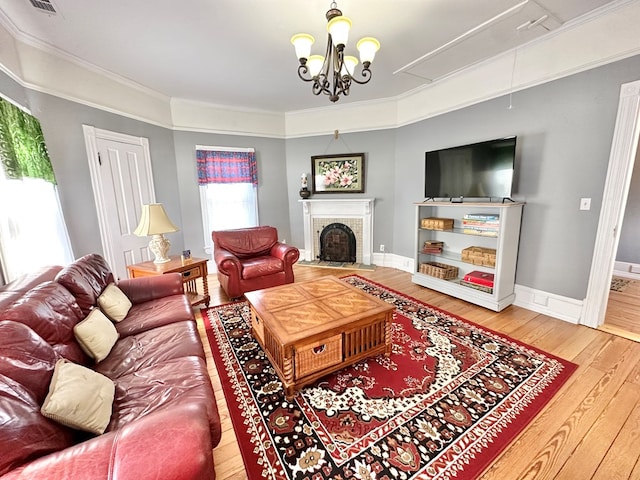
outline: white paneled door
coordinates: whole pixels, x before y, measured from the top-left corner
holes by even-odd
[[[133,234],[139,220],[143,204],[155,203],[155,199],[148,140],[142,137],[136,137],[94,128],[84,125],[84,134],[99,222],[104,255],[117,278],[127,278],[127,265],[149,260],[150,256],[148,248],[149,238],[137,236]]]

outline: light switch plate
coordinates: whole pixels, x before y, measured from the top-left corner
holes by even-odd
[[[591,198],[581,198],[580,203],[580,210],[590,210],[591,200]]]

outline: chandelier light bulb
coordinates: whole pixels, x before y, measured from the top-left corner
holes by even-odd
[[[328,22],[327,27],[327,32],[331,35],[332,41],[334,46],[339,49],[341,44],[343,48],[347,43],[348,39],[349,31],[352,25],[352,21],[347,17],[341,15],[333,18]]]
[[[353,76],[355,69],[356,65],[358,64],[358,60],[356,57],[352,56],[345,56],[343,66],[341,71],[341,75],[343,76],[348,75]]]
[[[309,71],[310,76],[314,78],[318,76],[322,69],[324,62],[324,57],[320,55],[312,55],[308,57],[307,64]]]
[[[311,51],[311,47],[315,41],[314,37],[308,34],[304,33],[294,35],[291,39],[291,42],[294,46],[297,58],[300,59],[305,59],[309,58]]]
[[[375,57],[376,52],[380,49],[380,42],[376,39],[372,37],[366,37],[359,40],[356,46],[360,54],[360,59],[363,64],[368,63],[372,63]]]

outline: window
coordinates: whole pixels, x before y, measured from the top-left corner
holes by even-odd
[[[212,253],[211,231],[218,230],[253,227],[258,225],[257,187],[257,171],[255,151],[250,149],[196,146],[196,154],[199,186],[203,219],[205,249],[206,253]]]
[[[0,98],[0,260],[4,280],[9,282],[24,274],[46,265],[65,265],[74,260],[59,201],[54,173],[49,158],[39,122],[35,118],[4,99]]]

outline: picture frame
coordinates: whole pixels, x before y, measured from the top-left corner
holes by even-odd
[[[191,259],[191,251],[189,250],[183,250],[181,255],[181,259],[183,262]]]
[[[365,162],[364,153],[347,153],[349,154],[317,155],[311,157],[311,183],[312,193],[316,194],[333,193],[364,193],[365,189],[364,181],[365,177]]]

